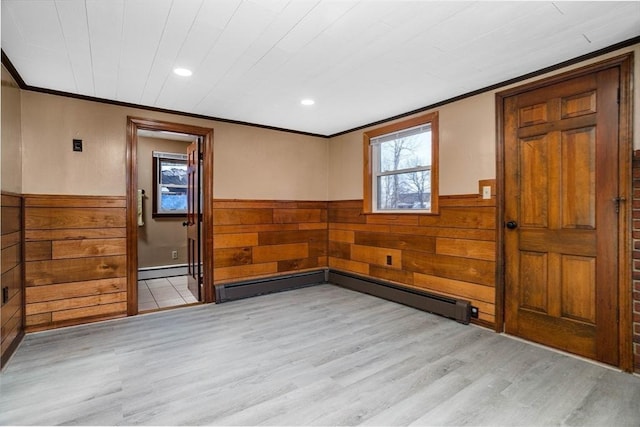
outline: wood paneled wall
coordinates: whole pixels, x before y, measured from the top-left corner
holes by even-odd
[[[2,299],[0,314],[1,318],[0,325],[0,368],[4,365],[24,334],[23,315],[24,282],[23,277],[22,233],[23,229],[22,221],[23,209],[21,196],[9,194],[1,194],[1,210],[0,214],[1,220],[1,287],[6,290],[7,300]]]
[[[418,288],[444,295],[459,297],[470,301],[479,308],[479,319],[482,324],[492,327],[495,322],[496,228],[496,214],[495,197],[485,201],[478,195],[440,196],[440,215],[388,214],[363,214],[363,200],[329,202],[328,218],[329,224],[329,243],[328,252],[330,268],[386,280],[409,287]]]
[[[107,319],[126,315],[126,202],[124,197],[61,196],[28,195],[24,197],[25,213],[25,272],[26,294],[26,330],[31,331]]]
[[[494,323],[495,237],[495,199],[486,201],[474,196],[440,196],[440,215],[363,215],[361,201],[284,201],[214,200],[214,283],[219,284],[329,267],[467,299],[480,308],[480,320],[487,324]],[[24,197],[25,221],[26,330],[30,331],[88,322],[126,315],[126,205],[124,197],[57,196],[28,195]]]
[[[213,204],[214,226],[214,283],[218,284],[243,280],[253,278],[327,267],[327,201],[268,201],[224,200],[216,199]]]

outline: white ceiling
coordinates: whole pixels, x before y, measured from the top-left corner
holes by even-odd
[[[363,1],[319,0],[2,0],[2,49],[28,86],[323,135],[330,135],[413,110],[501,82],[640,36],[640,2],[478,2],[373,0]],[[176,65],[193,69],[193,76],[184,79],[171,73]],[[314,98],[317,104],[307,107],[299,105],[302,98]]]

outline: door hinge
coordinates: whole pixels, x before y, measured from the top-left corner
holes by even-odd
[[[614,202],[615,210],[616,213],[619,213],[620,209],[620,203],[626,201],[626,198],[624,197],[616,197],[611,200]]]
[[[620,88],[618,86],[617,91],[617,103],[620,104],[621,92]]]
[[[203,153],[201,152],[200,151],[198,155],[199,161],[203,161]]]

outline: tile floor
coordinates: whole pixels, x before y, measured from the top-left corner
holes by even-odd
[[[138,312],[154,310],[162,308],[178,306],[197,302],[197,300],[187,287],[187,276],[177,276],[173,277],[151,279],[138,281]]]

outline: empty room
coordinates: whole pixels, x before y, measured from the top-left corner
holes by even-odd
[[[1,0],[1,179],[0,425],[640,425],[640,133],[640,1],[491,2],[372,0]]]

